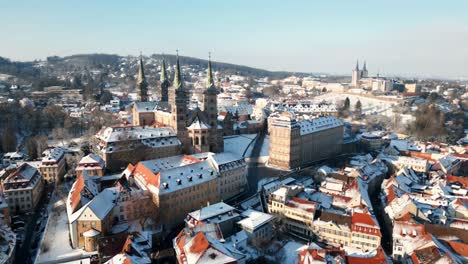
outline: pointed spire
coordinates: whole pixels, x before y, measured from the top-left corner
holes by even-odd
[[[364,71],[368,70],[366,68],[366,61],[364,61],[363,70]]]
[[[182,85],[182,81],[180,69],[179,58],[178,50],[176,50],[176,65],[174,79],[173,86],[177,89],[181,87]]]
[[[208,64],[207,74],[206,87],[208,88],[214,86],[214,81],[212,72],[211,61],[211,53],[209,53],[209,57]]]
[[[357,59],[355,70],[358,71],[359,71],[359,63]]]
[[[143,64],[142,55],[140,51],[140,55],[139,70],[137,79],[137,83],[140,84],[146,81],[146,80],[144,72],[144,68]]]
[[[162,82],[166,81],[166,77],[167,75],[165,61],[164,55],[163,53],[163,58],[161,67],[160,80]]]

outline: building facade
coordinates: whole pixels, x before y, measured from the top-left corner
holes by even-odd
[[[51,148],[44,151],[43,156],[39,169],[46,183],[55,183],[60,181],[64,175],[66,171],[66,162],[65,158],[66,150],[61,147],[54,147],[56,148]]]
[[[2,185],[5,198],[10,208],[10,211],[16,213],[25,213],[34,211],[34,210],[40,199],[43,192],[44,184],[42,176],[37,168],[27,163],[23,163],[3,181]]]
[[[189,156],[185,155],[176,156],[154,160],[143,161],[138,163],[134,166],[130,164],[125,171],[124,174],[131,186],[144,190],[148,190],[152,197],[152,201],[156,210],[157,222],[169,229],[183,222],[188,213],[198,209],[208,203],[212,204],[221,201],[222,197],[228,197],[240,193],[243,189],[237,188],[240,182],[246,183],[246,165],[242,158],[234,159],[224,156],[225,153],[220,154],[208,153],[202,153]],[[240,170],[243,172],[242,180],[238,180]],[[220,184],[221,180],[225,181],[225,185]],[[221,193],[221,190],[227,190],[231,191]]]
[[[142,127],[132,127],[111,127],[105,128],[98,132],[96,136],[99,142],[97,147],[101,158],[105,161],[106,168],[112,171],[118,170],[126,167],[128,163],[136,163],[141,160],[146,160],[176,155],[180,153],[181,144],[174,130],[169,127],[146,128]]]
[[[285,169],[292,169],[317,161],[333,157],[341,153],[344,127],[342,122],[336,118],[332,116],[319,117],[307,120],[297,121],[295,116],[292,112],[273,113],[269,118],[270,148],[269,165]]]

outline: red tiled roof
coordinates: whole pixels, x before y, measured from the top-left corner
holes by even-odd
[[[388,189],[387,187],[388,192],[387,197],[387,204],[391,202],[395,199],[395,194],[392,184],[391,187],[390,185]]]
[[[300,208],[308,212],[314,213],[316,209],[316,203],[311,201],[306,200],[296,197],[292,197],[292,199],[288,202],[287,206],[293,208],[299,208],[299,206],[303,205],[306,207],[304,208]]]
[[[367,213],[359,213],[355,212],[352,216],[352,230],[357,232],[380,236],[381,236],[380,228],[378,226],[374,221],[371,216]],[[370,226],[372,227],[367,227]]]
[[[361,263],[370,264],[386,264],[387,262],[383,251],[380,246],[377,250],[377,254],[373,257],[367,258],[363,257],[347,256],[346,259],[347,263],[350,264],[363,264]]]
[[[81,200],[81,192],[84,188],[84,179],[82,175],[81,175],[77,177],[77,179],[74,184],[73,187],[70,198],[70,205],[73,213],[75,211],[79,205]]]
[[[122,253],[130,253],[131,251],[131,247],[132,241],[130,237],[131,236],[127,236],[127,238],[122,248],[121,254]]]
[[[299,253],[299,264],[305,264],[312,263],[309,261],[317,260],[324,261],[324,258],[318,254],[318,250],[316,249],[305,249]],[[311,259],[310,259],[306,257],[311,256]]]
[[[209,248],[210,244],[205,236],[203,232],[200,232],[194,237],[193,242],[189,250],[190,250],[191,253],[200,254],[204,252]]]
[[[450,246],[454,252],[464,257],[468,257],[468,245],[463,243],[452,241],[447,241],[447,242]]]
[[[451,153],[451,155],[458,158],[459,159],[468,160],[468,154],[456,153]]]
[[[159,173],[156,175],[149,169],[141,163],[139,162],[135,167],[132,174],[136,177],[142,177],[146,183],[148,185],[152,185],[159,188]]]
[[[447,181],[448,181],[452,183],[459,182],[461,185],[462,183],[463,188],[468,188],[468,177],[464,177],[449,175],[447,175]]]
[[[200,162],[200,160],[194,157],[187,155],[183,155],[183,159],[185,160],[189,160],[191,163],[195,163]]]

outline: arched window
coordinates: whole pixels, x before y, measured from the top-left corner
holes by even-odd
[[[199,143],[199,138],[197,137],[195,137],[195,145],[198,145]]]
[[[205,136],[202,136],[202,145],[206,144],[205,143]]]

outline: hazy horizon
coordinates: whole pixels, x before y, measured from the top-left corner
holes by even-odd
[[[145,55],[165,53],[173,54],[177,48],[183,56],[206,58],[208,51],[212,52],[213,60],[275,71],[320,72],[345,74],[350,72],[358,58],[361,65],[365,59],[371,74],[410,76],[435,76],[451,78],[468,77],[468,72],[465,65],[468,60],[468,19],[464,13],[468,8],[468,1],[425,1],[421,3],[408,2],[399,0],[386,3],[370,1],[331,1],[323,2],[297,1],[289,3],[282,1],[246,1],[226,2],[208,1],[188,3],[180,1],[144,1],[136,3],[121,1],[100,2],[82,1],[55,1],[29,2],[9,1],[2,4],[4,21],[9,21],[2,27],[5,39],[0,46],[1,56],[15,60],[28,61],[54,55],[63,56],[78,54],[100,53],[124,55],[138,55],[141,50]]]

